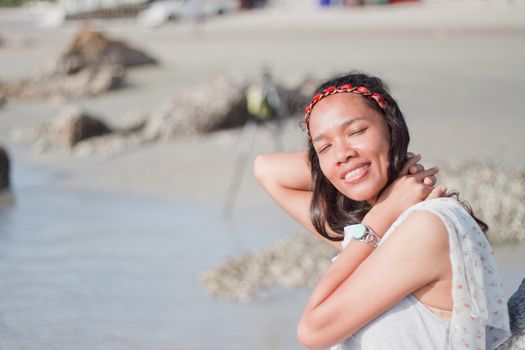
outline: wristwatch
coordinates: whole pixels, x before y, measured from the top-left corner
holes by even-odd
[[[362,224],[356,224],[352,225],[345,226],[344,230],[345,236],[350,235],[354,239],[375,247],[377,247],[381,239],[369,226]]]

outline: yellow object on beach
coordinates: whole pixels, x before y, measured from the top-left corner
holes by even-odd
[[[248,87],[246,91],[247,107],[248,112],[252,115],[258,119],[263,120],[268,120],[271,116],[271,111],[268,105],[262,86],[259,84],[253,84]]]

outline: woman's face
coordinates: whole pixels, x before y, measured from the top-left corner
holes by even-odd
[[[369,107],[358,94],[338,93],[324,98],[315,105],[310,116],[310,134],[313,144],[318,156],[322,172],[338,191],[350,199],[357,201],[367,201],[373,205],[379,193],[384,187],[388,180],[388,170],[390,135],[380,113]]]

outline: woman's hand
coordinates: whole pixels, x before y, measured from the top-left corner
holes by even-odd
[[[398,178],[384,190],[371,210],[364,218],[372,216],[382,218],[387,223],[391,224],[407,209],[413,205],[425,200],[442,197],[446,192],[445,186],[434,186],[436,180],[435,176],[439,170],[436,166],[425,170],[422,165],[418,164],[421,159],[421,155],[414,155],[408,154],[407,161],[402,169]]]
[[[425,170],[424,166],[418,163],[421,158],[422,157],[411,152],[409,152],[406,156],[407,165],[409,160],[413,158],[418,157],[419,160],[417,160],[416,164],[412,165],[408,167],[408,171],[406,174],[404,171],[406,169],[403,169],[403,172],[401,175],[411,174],[415,174],[417,173]],[[436,178],[433,174],[432,176],[428,176],[423,179],[423,181],[426,185],[433,186],[434,186],[436,182]]]
[[[427,200],[442,197],[445,195],[447,190],[445,186],[441,185],[439,186],[435,186],[436,182],[436,178],[434,174],[430,176],[426,176],[423,180],[423,183],[429,186],[433,186],[431,193],[424,199]],[[417,158],[417,163],[408,167],[408,174],[416,174],[420,172],[425,170],[424,166],[418,163],[421,159],[421,154],[417,155],[413,153],[409,152],[406,157],[407,161],[406,165],[413,163],[409,161],[413,158]],[[400,175],[406,175],[404,172],[405,169],[403,169],[403,173]]]
[[[399,177],[388,187],[385,190],[378,199],[378,203],[387,201],[399,207],[401,212],[407,209],[411,206],[421,201],[442,196],[446,191],[445,186],[438,186],[434,187],[436,180],[435,175],[440,171],[436,166],[429,169],[424,169],[424,167],[418,163],[421,159],[421,154],[413,155],[409,153],[405,165],[401,171]]]

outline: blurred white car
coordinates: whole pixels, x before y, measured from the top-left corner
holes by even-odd
[[[137,18],[138,24],[145,26],[157,26],[170,20],[186,18],[194,18],[198,14],[205,17],[219,15],[237,10],[238,6],[238,0],[162,0],[151,2],[146,9],[140,12]]]

